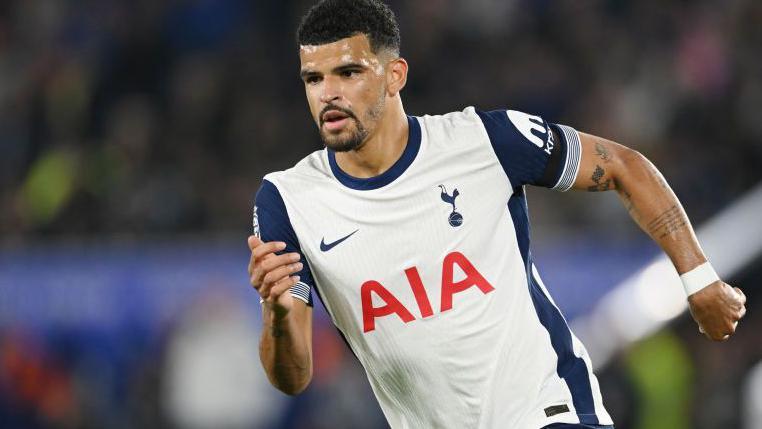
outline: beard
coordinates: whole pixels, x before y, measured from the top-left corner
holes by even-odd
[[[325,146],[330,149],[337,152],[347,152],[360,148],[370,133],[361,122],[353,114],[347,119],[351,122],[337,135],[324,130],[321,123],[320,133],[321,138]],[[349,113],[347,110],[341,109],[345,113]]]
[[[351,110],[332,105],[328,105],[321,111],[320,118],[320,135],[322,140],[326,147],[336,152],[346,152],[359,149],[365,142],[370,133],[369,129],[358,118]],[[327,131],[323,128],[323,114],[330,110],[335,110],[340,111],[348,116],[349,123],[340,133],[334,134]],[[376,103],[364,115],[368,122],[375,123],[383,113],[385,98],[383,92]]]

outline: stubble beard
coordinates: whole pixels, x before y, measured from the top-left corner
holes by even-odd
[[[333,135],[328,132],[321,129],[321,137],[326,147],[336,152],[347,152],[357,149],[363,144],[369,133],[362,123],[356,118],[356,117],[352,117],[348,119],[353,122],[355,126],[350,129],[345,129],[340,135]],[[347,126],[351,128],[351,124]],[[345,136],[348,132],[349,136]]]
[[[358,118],[353,113],[348,119],[354,123],[354,127],[343,132],[337,135],[333,135],[323,130],[322,125],[320,131],[321,138],[326,147],[336,152],[347,152],[361,148],[365,142],[370,132]],[[366,113],[365,117],[375,123],[383,114],[385,100],[383,92],[376,104]],[[344,137],[347,132],[349,135]]]

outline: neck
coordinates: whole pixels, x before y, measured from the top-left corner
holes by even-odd
[[[399,98],[387,105],[387,108],[374,131],[360,148],[349,152],[336,152],[336,162],[342,170],[353,177],[366,178],[378,176],[390,168],[401,156],[407,144],[409,129],[407,118]]]

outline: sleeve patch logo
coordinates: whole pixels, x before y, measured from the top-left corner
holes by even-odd
[[[257,208],[255,204],[253,211],[253,233],[257,238],[261,238],[257,212]]]
[[[507,115],[510,121],[523,136],[530,142],[546,152],[549,156],[554,146],[552,139],[552,135],[546,127],[543,120],[540,117],[513,110],[507,110]],[[544,136],[544,139],[537,134]]]

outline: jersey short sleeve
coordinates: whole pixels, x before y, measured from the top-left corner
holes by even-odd
[[[527,184],[546,187],[562,191],[570,189],[578,173],[581,154],[581,145],[578,132],[572,128],[562,125],[548,123],[540,117],[513,110],[497,110],[487,112],[477,111],[487,132],[495,153],[514,188]],[[558,138],[554,138],[554,133]]]
[[[276,186],[264,179],[256,195],[253,216],[254,235],[258,236],[263,242],[281,241],[286,243],[286,248],[278,254],[298,252],[302,255],[300,261],[303,265],[303,270],[294,274],[300,276],[300,281],[289,290],[293,297],[301,300],[310,306],[314,306],[311,291],[314,286],[314,282],[310,267],[303,255],[295,232],[289,219],[284,202]]]

